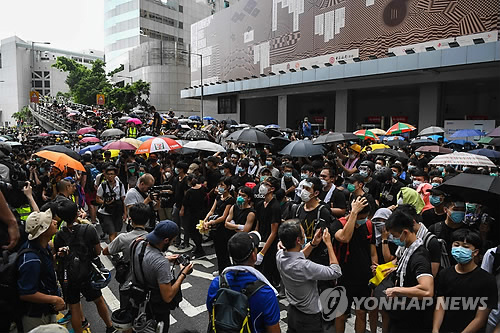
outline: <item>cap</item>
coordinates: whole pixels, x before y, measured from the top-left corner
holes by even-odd
[[[153,244],[157,244],[164,240],[165,238],[172,239],[179,234],[179,229],[176,223],[172,221],[168,220],[164,220],[159,222],[155,227],[153,231],[147,234],[146,238],[149,242]]]
[[[48,211],[42,212],[32,212],[27,218],[26,222],[25,231],[29,234],[28,237],[29,240],[33,240],[37,238],[49,228],[52,221],[52,213],[51,209],[46,210]]]
[[[386,208],[381,208],[376,211],[371,220],[379,219],[383,219],[386,220],[391,216],[392,212],[390,209]]]
[[[260,234],[256,231],[249,232],[251,233],[243,232],[237,233],[230,238],[228,242],[228,248],[229,254],[235,263],[241,263],[247,260],[255,249],[258,248],[259,243],[261,238]]]
[[[304,121],[308,121],[308,117],[306,117],[305,116]]]
[[[213,162],[211,163],[217,164],[219,163],[219,159],[217,157],[213,156],[208,156],[210,157],[206,158],[207,163],[208,162]]]
[[[365,178],[358,173],[354,173],[356,174],[353,174],[349,177],[346,178],[346,182],[350,183],[359,182],[365,183]]]
[[[222,168],[224,169],[228,168],[229,169],[233,169],[233,165],[231,163],[227,162],[226,161],[223,165],[222,163]]]
[[[195,163],[192,163],[191,165],[190,163],[187,173],[190,174],[199,169],[199,165]]]
[[[75,181],[72,177],[68,176],[69,177],[65,177],[64,180],[71,182],[73,185],[75,182]]]
[[[360,151],[361,153],[361,146],[358,144],[354,144],[349,147],[349,148],[359,153]]]
[[[426,190],[426,192],[430,192],[432,195],[436,195],[440,196],[442,195],[446,196],[446,193],[441,190],[437,188],[431,187]]]

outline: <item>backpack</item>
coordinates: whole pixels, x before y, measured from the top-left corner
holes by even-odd
[[[219,332],[223,333],[228,332],[251,332],[250,325],[250,314],[249,299],[259,290],[266,285],[263,281],[257,280],[248,284],[239,292],[232,290],[227,281],[226,274],[220,275],[219,284],[219,288],[213,301],[211,317],[211,324],[212,332],[216,333]]]
[[[8,190],[2,186],[2,191],[7,202],[14,208],[18,208],[29,203],[27,198],[22,191],[22,187],[24,187],[24,182],[28,180],[27,175],[18,163],[16,163],[4,158],[0,160],[0,164],[5,165],[9,170],[9,179],[0,179],[11,184],[13,189]]]
[[[321,220],[320,214],[321,216],[321,211],[325,205],[319,205],[318,208],[317,212],[317,216],[315,224],[313,230],[313,235],[322,219]],[[298,218],[301,212],[305,205],[305,203],[303,202],[298,205],[293,205],[296,207],[292,207],[292,210],[295,209],[295,218]]]
[[[491,270],[493,275],[498,276],[500,272],[500,245],[496,248],[495,252],[490,253],[493,257],[494,258],[493,263],[492,270]]]
[[[96,179],[100,172],[99,173],[98,169],[92,164],[85,166],[87,177],[85,185],[85,191],[86,193],[90,193],[95,191],[94,184]]]
[[[451,266],[448,251],[447,253],[446,243],[443,239],[439,239],[436,235],[429,231],[427,231],[427,232],[422,238],[422,240],[426,249],[430,248],[429,247],[430,242],[432,239],[436,239],[440,243],[441,249],[440,269],[447,268]],[[441,232],[442,226],[439,222],[437,225],[436,223],[436,234],[439,234]]]
[[[346,247],[346,255],[344,259],[344,263],[346,263],[349,255],[350,254],[349,247],[349,243],[347,243],[335,242],[334,249],[335,254],[339,259],[341,256],[343,246],[344,247]],[[368,231],[367,240],[370,242],[373,236],[372,234],[373,228],[371,219],[367,219],[365,225],[366,226]],[[343,227],[345,227],[347,220],[344,216],[338,220],[342,223]]]
[[[69,252],[64,257],[60,258],[60,269],[63,271],[61,276],[66,283],[69,279],[72,284],[82,283],[88,280],[92,272],[91,265],[94,258],[93,249],[89,249],[89,245],[86,244],[86,239],[85,237],[88,232],[88,229],[92,227],[91,225],[81,225],[72,232],[61,231],[57,234],[62,238],[64,243],[69,247]]]

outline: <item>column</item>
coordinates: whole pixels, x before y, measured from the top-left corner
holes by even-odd
[[[349,126],[348,122],[349,92],[348,90],[336,90],[335,109],[335,125],[334,132],[347,132]]]
[[[440,83],[427,83],[420,86],[419,101],[419,112],[418,131],[430,126],[444,126],[440,120],[441,89]]]
[[[282,96],[278,96],[278,125],[282,128],[286,128],[287,126],[287,97],[288,96],[284,95]]]

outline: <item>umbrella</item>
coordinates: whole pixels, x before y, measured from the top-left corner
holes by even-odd
[[[127,120],[126,123],[133,123],[137,125],[143,124],[142,123],[142,121],[140,119],[136,118],[131,118]]]
[[[371,132],[377,135],[385,135],[386,131],[383,130],[378,128],[377,128],[370,129]]]
[[[132,145],[137,148],[143,143],[143,142],[137,139],[131,138],[123,138],[118,141],[125,142]]]
[[[224,120],[227,123],[225,124],[232,125],[238,125],[238,121],[237,123],[235,120],[228,118]]]
[[[450,136],[453,138],[471,137],[478,136],[484,136],[485,134],[485,133],[479,130],[473,129],[463,129],[455,132]]]
[[[129,120],[131,119],[131,118],[127,116],[122,116],[124,117],[119,118],[118,121],[124,123],[125,123]]]
[[[59,135],[62,133],[60,131],[52,130],[54,131],[49,131],[48,134],[53,135]]]
[[[360,139],[365,140],[379,140],[378,136],[374,133],[372,131],[363,129],[364,130],[359,130],[353,133],[353,134],[357,135]]]
[[[487,175],[475,174],[461,173],[435,188],[451,195],[455,196],[464,201],[469,202],[474,202],[488,204],[492,206],[498,205],[498,201],[500,200],[500,177],[494,177]]]
[[[11,147],[22,146],[22,144],[18,142],[10,141],[4,141],[6,142],[2,142],[11,146]]]
[[[106,150],[112,150],[110,149],[119,150],[135,150],[138,148],[133,145],[129,143],[121,141],[116,141],[106,145],[101,149]]]
[[[70,157],[77,160],[77,161],[81,159],[78,153],[67,147],[63,145],[50,145],[48,146],[44,146],[37,150],[39,151],[43,151],[41,150],[56,152],[65,154]]]
[[[54,165],[61,170],[64,170],[66,166],[75,170],[85,171],[85,169],[81,163],[75,159],[74,159],[63,153],[45,150],[42,150],[34,154],[40,157],[56,163]]]
[[[78,142],[83,143],[96,143],[100,142],[100,139],[99,139],[95,137],[86,137],[82,139]]]
[[[480,143],[485,144],[489,144],[491,141],[495,139],[494,137],[486,136],[484,137],[483,137],[477,142]]]
[[[67,115],[67,118],[76,116],[78,114],[74,113],[71,113]]]
[[[410,145],[415,148],[416,147],[427,146],[431,146],[438,145],[438,142],[433,140],[430,140],[426,138],[424,139],[415,139],[410,142]]]
[[[432,126],[428,127],[419,132],[417,136],[427,136],[437,134],[442,134],[446,131],[443,128],[435,126]]]
[[[384,143],[387,145],[393,147],[405,147],[409,145],[410,144],[406,141],[400,140],[390,140]]]
[[[198,153],[198,150],[193,149],[189,148],[185,148],[184,145],[190,142],[192,142],[188,140],[175,140],[183,147],[173,150],[172,153],[183,155],[195,154]]]
[[[373,152],[374,149],[375,150],[379,149],[390,148],[388,145],[384,144],[373,144],[368,146],[367,146],[362,149],[362,151],[366,151],[369,146]]]
[[[139,137],[136,139],[142,142],[144,142],[149,139],[154,138],[154,136],[143,136]]]
[[[417,149],[416,148],[416,152],[432,153],[441,154],[448,154],[453,152],[453,150],[436,145],[432,145],[434,146],[422,146]]]
[[[199,121],[200,120],[200,116],[189,116],[188,120],[189,119],[191,120],[195,120]]]
[[[83,137],[96,137],[96,135],[94,134],[84,134]]]
[[[437,156],[428,163],[430,165],[452,165],[475,166],[481,166],[496,167],[496,165],[492,162],[487,157],[463,152],[454,152],[454,153]]]
[[[358,141],[359,137],[352,133],[338,133],[332,132],[327,134],[319,136],[314,142],[313,144],[315,145],[333,143],[345,141]]]
[[[9,140],[8,139],[3,137],[0,137],[0,142],[4,142]]]
[[[45,137],[49,136],[49,134],[47,133],[41,133],[40,136]]]
[[[496,128],[492,131],[487,134],[490,137],[500,137],[500,127],[498,127]]]
[[[380,155],[392,157],[401,159],[408,160],[408,156],[404,153],[390,148],[384,148],[380,149],[372,150],[371,153],[373,155]]]
[[[93,128],[91,127],[86,127],[79,129],[77,132],[78,135],[82,135],[95,132],[97,131]]]
[[[476,149],[474,150],[468,151],[468,153],[472,154],[481,155],[490,158],[496,159],[500,158],[500,152],[495,151],[491,149]]]
[[[187,148],[195,150],[199,150],[213,152],[226,152],[226,151],[221,145],[205,140],[199,140],[197,141],[191,141],[186,143],[183,147],[183,148]]]
[[[246,129],[239,130],[229,135],[226,140],[229,141],[233,141],[239,143],[249,143],[260,144],[271,145],[272,143],[266,134],[256,129],[250,128],[244,128]]]
[[[292,141],[279,152],[279,154],[284,155],[289,155],[293,157],[306,157],[320,155],[324,154],[324,147],[320,145],[313,145],[313,142],[310,140],[299,140],[297,141]]]
[[[457,145],[461,145],[463,146],[467,144],[472,145],[477,145],[473,142],[467,141],[462,139],[459,139],[451,141],[446,145],[450,145],[454,144]]]
[[[500,138],[495,138],[488,143],[488,144],[494,146],[500,146]]]
[[[284,137],[278,136],[280,137],[275,137],[271,138],[271,140],[273,144],[273,148],[278,149],[276,150],[281,150],[292,141]]]
[[[251,127],[251,125],[243,123],[242,124],[232,125],[229,126],[232,128],[238,128],[242,129],[244,128]],[[265,126],[263,125],[258,125],[254,127],[260,130],[264,130],[265,128]]]
[[[448,139],[443,137],[443,135],[439,135],[435,134],[437,135],[429,135],[428,138],[432,140],[438,141],[439,139],[443,139],[443,143],[444,142],[446,143],[450,141]]]
[[[387,130],[386,135],[396,134],[407,133],[405,132],[410,132],[417,129],[415,127],[411,125],[406,123],[398,122],[392,126]]]
[[[265,127],[265,128],[269,128],[278,129],[280,128],[280,126],[276,124],[270,124],[266,126]]]
[[[216,119],[210,116],[206,116],[202,118],[204,119],[202,120],[208,120],[209,121],[214,120]]]
[[[182,139],[189,140],[207,140],[209,139],[209,135],[205,132],[200,130],[192,129],[186,132],[182,135]]]
[[[95,145],[88,146],[80,150],[79,154],[82,155],[88,151],[92,152],[103,148],[104,147],[99,144],[95,144]]]
[[[168,151],[176,149],[181,148],[181,145],[176,141],[172,139],[168,138],[151,138],[141,144],[137,149],[136,154],[152,153],[164,151]]]
[[[111,136],[118,136],[126,134],[122,131],[123,130],[113,128],[112,129],[108,129],[102,132],[100,136],[102,137]]]

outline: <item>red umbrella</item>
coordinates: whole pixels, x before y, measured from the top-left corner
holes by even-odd
[[[136,118],[131,118],[127,120],[127,123],[133,123],[137,125],[142,124],[142,121],[140,119]]]
[[[128,143],[121,141],[116,141],[111,143],[110,143],[103,147],[102,149],[105,150],[134,150],[134,152],[137,148],[134,146]]]
[[[94,128],[90,127],[86,127],[79,129],[77,132],[78,135],[83,135],[89,133],[96,132],[96,130]]]
[[[86,137],[84,138],[78,142],[82,143],[97,143],[101,141],[98,138],[94,137]]]
[[[50,136],[48,133],[41,133],[40,136],[45,137]]]
[[[389,135],[399,134],[403,133],[410,132],[417,129],[415,127],[411,125],[406,123],[399,122],[390,127],[386,133],[387,137]]]

